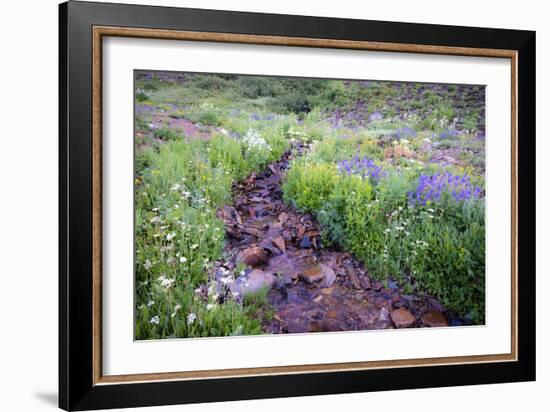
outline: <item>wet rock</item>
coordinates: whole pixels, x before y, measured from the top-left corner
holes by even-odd
[[[324,274],[321,265],[316,265],[306,270],[299,274],[299,277],[305,281],[311,284],[319,282],[323,280],[324,280]]]
[[[355,289],[362,289],[360,280],[355,271],[355,269],[352,264],[348,263],[344,265],[345,270],[352,284]]]
[[[392,320],[397,328],[406,328],[410,327],[415,323],[416,319],[407,309],[401,308],[400,309],[396,309],[392,311],[390,315]]]
[[[286,278],[292,279],[296,279],[298,277],[298,273],[302,270],[302,259],[296,258],[290,258],[285,254],[281,254],[283,255],[276,256],[270,259],[265,269],[273,273],[276,273]]]
[[[300,244],[300,248],[312,248],[312,243],[310,237],[306,236],[305,236],[301,239]]]
[[[257,292],[265,288],[271,288],[275,281],[275,277],[273,274],[257,269],[255,269],[250,272],[236,279],[235,281],[231,286],[231,291],[236,292],[241,296],[245,296],[251,293]]]
[[[336,279],[336,274],[332,268],[324,264],[321,263],[310,267],[299,274],[299,277],[308,283],[313,284],[317,283],[322,281],[322,285],[326,288],[332,285]]]
[[[263,265],[268,262],[269,257],[267,253],[263,248],[259,247],[253,247],[246,249],[239,253],[236,260],[248,266],[254,267]]]
[[[295,288],[292,288],[287,290],[287,295],[286,299],[288,303],[292,304],[296,304],[304,302],[303,301],[302,297],[300,295],[299,290]]]
[[[366,290],[371,289],[371,282],[369,277],[365,274],[364,274],[360,277],[360,281],[362,288]]]
[[[336,279],[336,275],[333,269],[330,267],[324,264],[320,264],[320,265],[323,271],[325,280],[324,279],[323,285],[324,287],[328,287],[332,285],[335,281]]]
[[[265,239],[258,244],[258,245],[268,251],[274,256],[280,255],[282,253],[273,243],[270,239]]]
[[[279,249],[281,253],[285,253],[286,251],[286,247],[284,238],[281,236],[271,240],[271,242]]]
[[[371,284],[371,286],[372,290],[376,291],[380,291],[381,290],[383,286],[381,282],[377,281],[376,281]]]
[[[287,328],[288,333],[304,333],[309,332],[309,326],[305,320],[299,318],[297,319],[292,319],[288,321]]]
[[[390,312],[384,307],[383,306],[380,310],[379,315],[379,320],[382,321],[386,322],[387,321],[390,319]]]
[[[241,232],[245,233],[250,234],[259,238],[260,238],[264,235],[263,231],[257,228],[249,226],[237,225],[237,227]]]
[[[283,212],[279,214],[278,219],[280,223],[284,225],[288,219],[288,216],[286,212]]]
[[[424,314],[421,319],[423,323],[427,326],[432,327],[444,327],[448,326],[448,323],[444,316],[441,312],[433,311],[431,311]]]

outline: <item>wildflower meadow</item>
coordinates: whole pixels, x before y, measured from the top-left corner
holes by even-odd
[[[482,325],[485,321],[485,90],[483,85],[434,84],[355,80],[340,80],[139,71],[135,73],[135,328],[135,339],[182,338],[381,329]]]

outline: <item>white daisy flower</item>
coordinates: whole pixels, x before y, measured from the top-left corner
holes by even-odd
[[[175,282],[175,279],[173,278],[168,278],[163,275],[158,278],[158,279],[162,287],[166,288],[167,289],[171,287]]]
[[[187,323],[188,325],[192,325],[195,321],[197,319],[197,315],[194,313],[189,313],[187,317]]]

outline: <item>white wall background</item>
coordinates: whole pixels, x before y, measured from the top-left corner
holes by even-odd
[[[1,61],[0,68],[0,222],[0,389],[0,409],[7,411],[42,411],[55,409],[57,402],[57,78],[57,0],[29,0],[22,2],[2,2],[0,16]],[[161,5],[384,20],[537,30],[537,146],[538,197],[537,238],[538,382],[528,383],[315,397],[152,408],[146,410],[185,411],[249,411],[314,410],[318,411],[371,409],[378,410],[437,411],[459,411],[489,408],[496,411],[522,410],[528,408],[541,411],[548,402],[543,389],[550,387],[550,359],[548,353],[550,330],[548,319],[550,304],[544,298],[546,289],[550,287],[547,259],[549,220],[544,211],[549,197],[542,177],[549,174],[549,162],[545,158],[550,149],[548,124],[545,119],[550,107],[546,93],[550,91],[548,86],[550,34],[544,2],[534,0],[487,2],[464,0],[458,2],[394,0],[390,2],[362,2],[351,0],[326,1],[316,0],[281,0],[266,2],[247,0],[171,0],[133,1],[129,2]]]

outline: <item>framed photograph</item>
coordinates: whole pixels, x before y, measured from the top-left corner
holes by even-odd
[[[535,32],[525,31],[69,1],[60,5],[60,319],[60,408],[81,410],[535,380]]]

